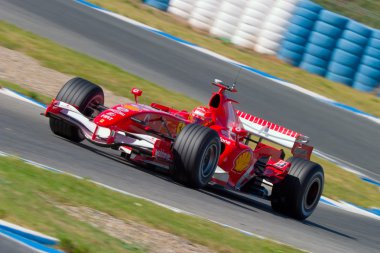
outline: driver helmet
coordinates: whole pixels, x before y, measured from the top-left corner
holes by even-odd
[[[209,126],[212,122],[212,116],[209,108],[208,108],[204,106],[200,106],[195,108],[194,108],[190,114],[189,119],[192,123],[201,124],[199,125]]]

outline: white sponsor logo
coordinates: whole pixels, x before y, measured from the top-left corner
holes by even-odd
[[[128,112],[130,111],[126,108],[119,106],[120,107],[116,107],[116,110],[127,113]]]
[[[111,108],[112,113],[117,114],[123,116],[125,116],[125,114],[119,110],[117,109],[118,110],[112,109]],[[107,113],[108,115],[110,114],[108,113]]]
[[[108,115],[104,115],[104,113],[101,117],[108,120],[113,120],[113,117],[112,117]]]
[[[230,143],[232,142],[228,140],[223,138],[220,138],[222,143],[224,143],[228,145],[232,144]]]

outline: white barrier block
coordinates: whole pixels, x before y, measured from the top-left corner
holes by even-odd
[[[209,31],[214,21],[216,15],[219,8],[219,2],[221,1],[215,0],[200,0],[195,3],[195,4],[189,19],[189,24],[193,27],[195,28],[204,30]]]

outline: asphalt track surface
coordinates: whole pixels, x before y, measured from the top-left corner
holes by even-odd
[[[39,116],[41,109],[0,95],[0,142],[1,150],[13,154],[85,177],[197,214],[201,216],[315,252],[378,252],[380,225],[378,221],[349,213],[322,204],[306,222],[300,222],[280,216],[272,212],[267,202],[255,199],[239,199],[226,193],[213,190],[196,191],[177,185],[161,174],[142,170],[120,160],[116,152],[109,150],[103,151],[87,143],[78,145],[66,141],[52,135],[49,130],[47,120]],[[8,1],[0,0],[0,18],[71,47],[116,64],[134,73],[163,85],[191,95],[203,101],[207,101],[211,87],[207,82],[215,77],[231,82],[236,73],[236,68],[182,46],[158,36],[69,1],[22,1],[16,0]],[[380,138],[378,125],[338,109],[322,104],[294,91],[277,85],[259,76],[245,72],[240,77],[238,98],[241,102],[240,108],[293,128],[314,137],[314,144],[323,151],[360,165],[373,172],[370,176],[377,178],[380,165],[376,162]]]
[[[1,151],[12,154],[59,169],[115,187],[201,216],[213,220],[308,250],[315,252],[379,252],[379,241],[380,221],[344,211],[321,203],[312,216],[304,222],[296,221],[272,212],[269,202],[254,198],[245,198],[212,188],[198,191],[187,188],[172,182],[165,174],[149,170],[138,168],[121,159],[118,152],[108,149],[101,149],[86,142],[79,144],[75,144],[53,135],[49,129],[48,120],[38,114],[43,110],[33,105],[0,94],[0,143]]]

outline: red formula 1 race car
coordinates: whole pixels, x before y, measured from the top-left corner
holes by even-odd
[[[168,170],[176,181],[193,188],[200,188],[210,184],[219,184],[227,189],[260,196],[270,200],[273,210],[301,220],[311,215],[318,203],[323,189],[324,175],[322,167],[310,160],[313,147],[307,145],[308,137],[244,112],[235,109],[233,104],[237,102],[227,97],[227,92],[236,92],[235,85],[228,86],[218,79],[212,82],[219,90],[212,94],[208,106],[200,106],[190,112],[177,110],[153,102],[150,106],[136,102],[142,91],[134,88],[131,92],[135,97],[135,103],[119,104],[109,108],[105,107],[103,91],[99,86],[81,78],[74,78],[67,82],[46,110],[45,116],[50,118],[50,128],[55,134],[76,142],[80,142],[86,139],[93,144],[120,150],[122,156],[132,162],[144,165],[153,165]],[[286,160],[284,151],[263,143],[265,139],[291,149],[292,157]]]

